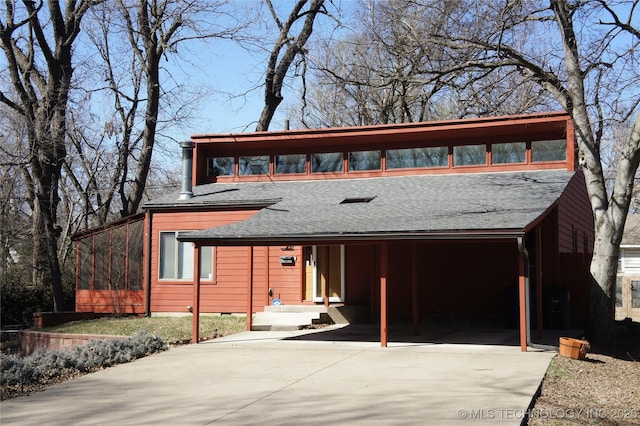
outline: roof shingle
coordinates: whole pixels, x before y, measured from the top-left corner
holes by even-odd
[[[496,232],[505,231],[521,232],[557,200],[575,173],[564,170],[544,170],[538,171],[466,174],[423,175],[354,179],[336,179],[301,181],[256,182],[200,185],[194,188],[194,199],[178,200],[178,192],[145,204],[145,208],[218,208],[226,206],[261,205],[261,210],[255,215],[241,222],[199,231],[181,233],[179,238],[185,240],[209,240],[213,242],[286,240],[292,242],[297,240],[331,238],[355,239],[370,236],[452,233]],[[349,198],[371,198],[369,202],[340,203]]]

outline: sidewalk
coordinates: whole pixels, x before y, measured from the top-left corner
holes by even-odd
[[[380,348],[379,342],[316,340],[307,330],[288,332],[247,332],[195,345],[184,346],[57,385],[34,395],[0,402],[0,423],[27,425],[132,425],[281,424],[309,425],[320,424],[468,424],[518,425],[538,388],[554,353],[531,350],[523,354],[517,346],[391,342],[387,348]]]

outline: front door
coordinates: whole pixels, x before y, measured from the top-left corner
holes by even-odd
[[[305,299],[309,299],[309,293],[311,293],[311,299],[315,302],[324,302],[326,297],[328,297],[328,301],[333,303],[344,301],[344,245],[333,245],[331,246],[315,246],[307,248],[306,257],[306,286]]]
[[[632,318],[635,321],[640,321],[640,276],[619,276],[617,281],[616,296],[616,319]]]

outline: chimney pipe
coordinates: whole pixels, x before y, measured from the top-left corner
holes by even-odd
[[[184,141],[180,143],[182,150],[182,180],[181,191],[179,196],[179,200],[185,200],[193,197],[192,186],[193,153],[195,145],[194,141]]]

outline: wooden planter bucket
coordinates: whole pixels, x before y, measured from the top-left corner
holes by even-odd
[[[566,357],[578,360],[583,360],[586,356],[587,351],[590,349],[590,344],[585,340],[578,339],[572,338],[560,337],[559,342],[559,351],[560,355]]]

